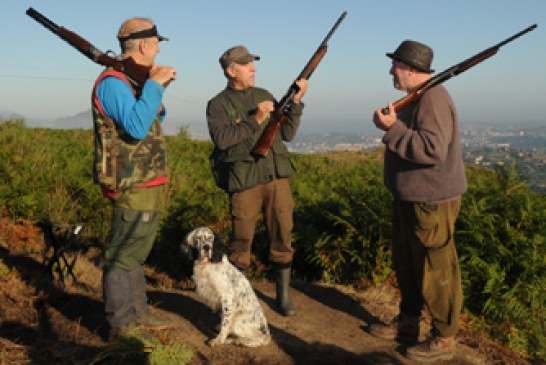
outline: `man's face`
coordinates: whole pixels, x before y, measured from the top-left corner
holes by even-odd
[[[409,66],[402,62],[396,60],[392,60],[392,65],[389,73],[393,76],[393,86],[397,89],[402,91],[406,91],[412,86],[410,80],[413,71],[412,67]]]
[[[149,38],[143,39],[144,44],[142,50],[143,48],[143,54],[146,60],[147,61],[145,61],[147,65],[151,66],[155,63],[154,62],[156,56],[160,51],[159,43],[159,39],[157,37],[153,37]]]
[[[240,90],[244,90],[249,88],[255,86],[255,73],[256,69],[253,62],[249,62],[245,64],[240,64],[234,63],[228,66],[227,72],[231,79],[231,83],[234,88]]]

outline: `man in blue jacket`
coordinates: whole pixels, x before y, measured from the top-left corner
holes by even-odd
[[[159,49],[159,42],[167,39],[159,34],[151,19],[141,18],[132,18],[123,23],[119,30],[118,37],[124,58],[131,58],[139,65],[150,67],[149,78],[140,86],[126,74],[107,68],[99,77],[93,90],[92,103],[95,137],[94,181],[100,185],[105,196],[110,199],[113,207],[110,242],[105,247],[103,269],[103,295],[107,320],[110,326],[110,339],[115,340],[126,335],[131,330],[137,327],[160,329],[169,326],[169,321],[151,313],[147,305],[146,286],[143,265],[151,250],[160,220],[160,212],[165,203],[166,186],[168,179],[166,172],[165,145],[161,124],[166,112],[162,102],[163,94],[167,85],[177,77],[173,67],[155,65],[154,61]]]

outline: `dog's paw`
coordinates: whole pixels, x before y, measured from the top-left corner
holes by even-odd
[[[215,347],[216,346],[221,345],[225,342],[223,340],[217,337],[213,339],[211,339],[208,341],[208,345],[211,347]]]

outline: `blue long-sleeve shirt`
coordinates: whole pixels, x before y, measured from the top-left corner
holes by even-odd
[[[157,115],[158,110],[161,105],[163,95],[165,88],[156,81],[149,79],[144,84],[141,95],[138,99],[134,97],[131,87],[124,81],[116,77],[105,77],[99,84],[97,88],[97,96],[106,115],[117,123],[132,137],[140,140],[145,138],[151,126]],[[160,115],[161,122],[167,113],[164,107]]]

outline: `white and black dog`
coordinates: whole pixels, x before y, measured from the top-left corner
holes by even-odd
[[[267,321],[254,291],[245,276],[229,262],[227,256],[223,254],[221,240],[215,240],[215,236],[211,229],[203,226],[195,229],[187,235],[185,242],[181,244],[180,249],[185,254],[189,254],[194,261],[193,274],[193,280],[196,286],[196,291],[214,311],[221,310],[221,317],[220,330],[218,336],[210,341],[209,345],[213,346],[223,344],[234,344],[251,347],[267,345],[271,339]]]

